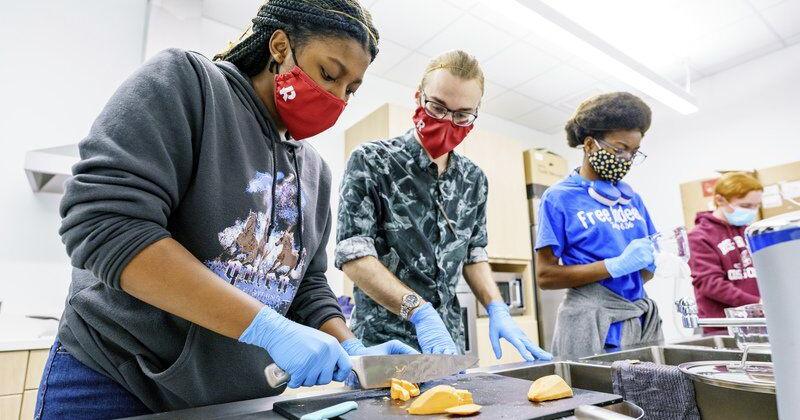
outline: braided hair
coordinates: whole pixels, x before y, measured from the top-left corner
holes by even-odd
[[[237,43],[230,44],[226,50],[216,55],[214,59],[232,62],[242,71],[251,77],[261,72],[265,67],[277,74],[277,64],[272,57],[269,50],[269,41],[274,32],[279,29],[285,31],[289,36],[293,47],[301,48],[313,37],[349,37],[361,43],[369,53],[373,61],[378,52],[378,33],[373,24],[369,12],[361,6],[357,0],[266,0],[259,10],[250,27],[245,32]]]

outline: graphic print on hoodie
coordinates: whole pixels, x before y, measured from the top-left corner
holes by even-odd
[[[725,317],[724,310],[726,308],[758,303],[760,299],[756,277],[756,271],[744,238],[745,227],[734,226],[715,217],[712,212],[700,212],[696,218],[696,227],[688,234],[691,257],[689,263],[692,273],[694,290],[697,303],[699,316],[703,318],[716,318]],[[727,328],[707,327],[703,330],[708,333],[725,332]]]
[[[275,174],[276,182],[273,196],[273,176],[268,173],[257,172],[246,187],[246,194],[261,195],[263,207],[257,211],[250,210],[248,214],[235,222],[218,234],[219,242],[224,251],[216,258],[205,262],[206,266],[223,279],[282,314],[286,314],[298,288],[306,262],[307,252],[302,247],[301,238],[302,232],[298,232],[298,187],[296,175],[279,171]],[[304,207],[305,200],[301,191],[301,207]]]

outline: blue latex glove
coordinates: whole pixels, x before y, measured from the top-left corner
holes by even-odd
[[[623,251],[621,255],[604,260],[605,265],[607,270],[612,277],[616,278],[645,269],[653,265],[655,261],[654,255],[655,251],[652,241],[648,238],[640,238],[632,241]]]
[[[340,343],[346,352],[351,356],[391,355],[396,354],[420,354],[417,350],[397,340],[392,340],[379,345],[369,347],[365,347],[361,340],[356,338],[352,338]],[[360,389],[361,387],[357,377],[353,371],[345,381],[345,385],[353,389]]]
[[[266,349],[275,364],[291,376],[288,384],[290,388],[329,384],[332,380],[343,382],[351,372],[352,368],[348,355],[335,338],[323,332],[289,320],[266,305],[260,310],[251,323],[240,336],[239,341]]]
[[[445,354],[458,355],[459,351],[449,332],[438,314],[430,303],[426,303],[415,310],[409,320],[414,324],[419,344],[423,354]]]
[[[537,360],[551,360],[553,356],[532,343],[527,336],[514,321],[511,316],[507,305],[502,302],[495,301],[489,303],[486,308],[490,319],[489,329],[490,341],[496,357],[499,360],[502,356],[502,349],[500,345],[500,338],[504,338],[513,345],[525,360],[531,362]]]
[[[351,338],[341,343],[341,345],[350,356],[363,356],[382,355],[405,354],[420,354],[417,350],[397,340],[392,340],[379,345],[369,347],[365,347],[361,340],[355,338]]]
[[[647,267],[645,269],[651,273],[655,273],[657,267],[655,263],[651,264]]]

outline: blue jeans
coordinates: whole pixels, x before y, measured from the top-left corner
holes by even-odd
[[[106,376],[95,371],[83,364],[74,357],[56,340],[50,351],[44,370],[39,389],[34,417],[36,420],[65,419],[112,419],[153,413],[142,402],[116,382]]]

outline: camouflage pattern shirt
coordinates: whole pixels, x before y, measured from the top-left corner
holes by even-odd
[[[484,172],[468,159],[454,152],[450,156],[446,170],[440,176],[436,166],[415,138],[413,129],[398,137],[364,144],[353,152],[348,162],[341,188],[335,261],[337,268],[349,261],[367,256],[375,256],[401,281],[435,307],[457,345],[464,351],[464,337],[456,286],[461,278],[463,265],[487,261],[486,204],[488,185]],[[419,349],[413,325],[380,305],[356,287],[354,291],[355,305],[350,328],[369,347],[395,338]]]

